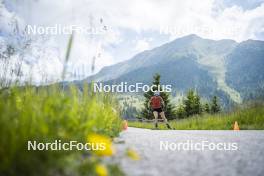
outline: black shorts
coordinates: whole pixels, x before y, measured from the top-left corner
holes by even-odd
[[[163,112],[162,108],[156,108],[152,110],[154,112],[155,111],[159,113]]]

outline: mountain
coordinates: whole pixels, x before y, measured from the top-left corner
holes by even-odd
[[[263,98],[264,96],[264,41],[259,41],[249,40],[239,44],[227,58],[227,66],[226,81],[229,86],[237,90],[241,95],[245,99],[250,99]]]
[[[264,42],[251,40],[238,43],[232,40],[214,40],[204,39],[196,35],[188,35],[153,49],[145,51],[136,55],[128,60],[111,66],[105,67],[98,73],[82,81],[92,81],[110,83],[118,83],[122,81],[131,84],[138,82],[149,84],[151,83],[153,74],[160,73],[161,75],[162,84],[171,84],[173,88],[174,94],[178,92],[184,92],[190,88],[194,88],[203,96],[208,98],[215,94],[220,96],[225,105],[231,102],[241,103],[245,99],[249,99],[258,96],[260,91],[264,91]]]

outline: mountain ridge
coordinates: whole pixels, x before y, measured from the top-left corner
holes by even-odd
[[[220,94],[224,94],[236,103],[241,103],[243,99],[247,99],[249,94],[255,91],[255,89],[251,91],[248,85],[244,85],[242,81],[238,81],[240,76],[238,73],[242,72],[240,69],[244,69],[244,65],[250,64],[253,68],[249,70],[255,74],[249,73],[257,84],[258,89],[262,89],[264,84],[264,72],[260,70],[264,67],[264,42],[257,40],[248,40],[239,43],[233,40],[227,39],[217,40],[205,39],[193,34],[179,38],[158,47],[138,53],[130,59],[104,68],[96,74],[87,78],[82,81],[101,81],[111,83],[121,81],[134,82],[138,80],[147,83],[151,83],[151,75],[157,72],[161,73],[162,78],[168,83],[175,85],[175,91],[186,91],[187,87],[192,88],[199,87],[198,91],[203,92],[208,98],[213,92],[217,92]],[[258,72],[254,72],[254,68],[257,68]],[[247,86],[247,90],[243,89],[243,86]],[[244,55],[248,59],[243,59]],[[243,52],[243,55],[238,54]],[[247,60],[251,58],[251,61]],[[239,70],[236,70],[238,66]],[[246,50],[246,52],[241,51]],[[256,76],[257,74],[261,76]]]

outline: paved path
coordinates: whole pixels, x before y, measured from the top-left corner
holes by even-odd
[[[230,176],[228,175],[251,176],[255,175],[264,176],[264,131],[198,131],[192,130],[188,131],[168,130],[153,130],[133,128],[128,128],[128,130],[121,133],[120,138],[126,142],[123,144],[115,144],[119,153],[124,153],[124,150],[129,147],[137,151],[141,155],[141,160],[135,161],[125,158],[121,159],[121,166],[127,175],[136,176],[171,176],[169,175],[182,176],[188,175],[192,176],[219,175]],[[239,150],[231,151],[210,151],[208,148],[202,151],[186,150],[181,149],[180,151],[171,148],[170,150],[160,149],[160,141],[166,142],[175,148],[175,144],[191,142],[194,144],[201,143],[206,140],[210,143],[236,143]]]

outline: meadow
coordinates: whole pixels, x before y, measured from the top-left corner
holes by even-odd
[[[231,112],[226,113],[210,114],[205,114],[194,116],[187,118],[179,120],[174,120],[170,121],[171,126],[177,130],[232,130],[234,125],[235,121],[237,121],[241,130],[264,130],[264,103],[253,103],[255,104],[247,105],[244,107],[237,108]],[[147,122],[133,121],[129,121],[128,125],[131,127],[154,129],[153,123]],[[164,124],[160,123],[159,125],[159,129],[167,129]]]

